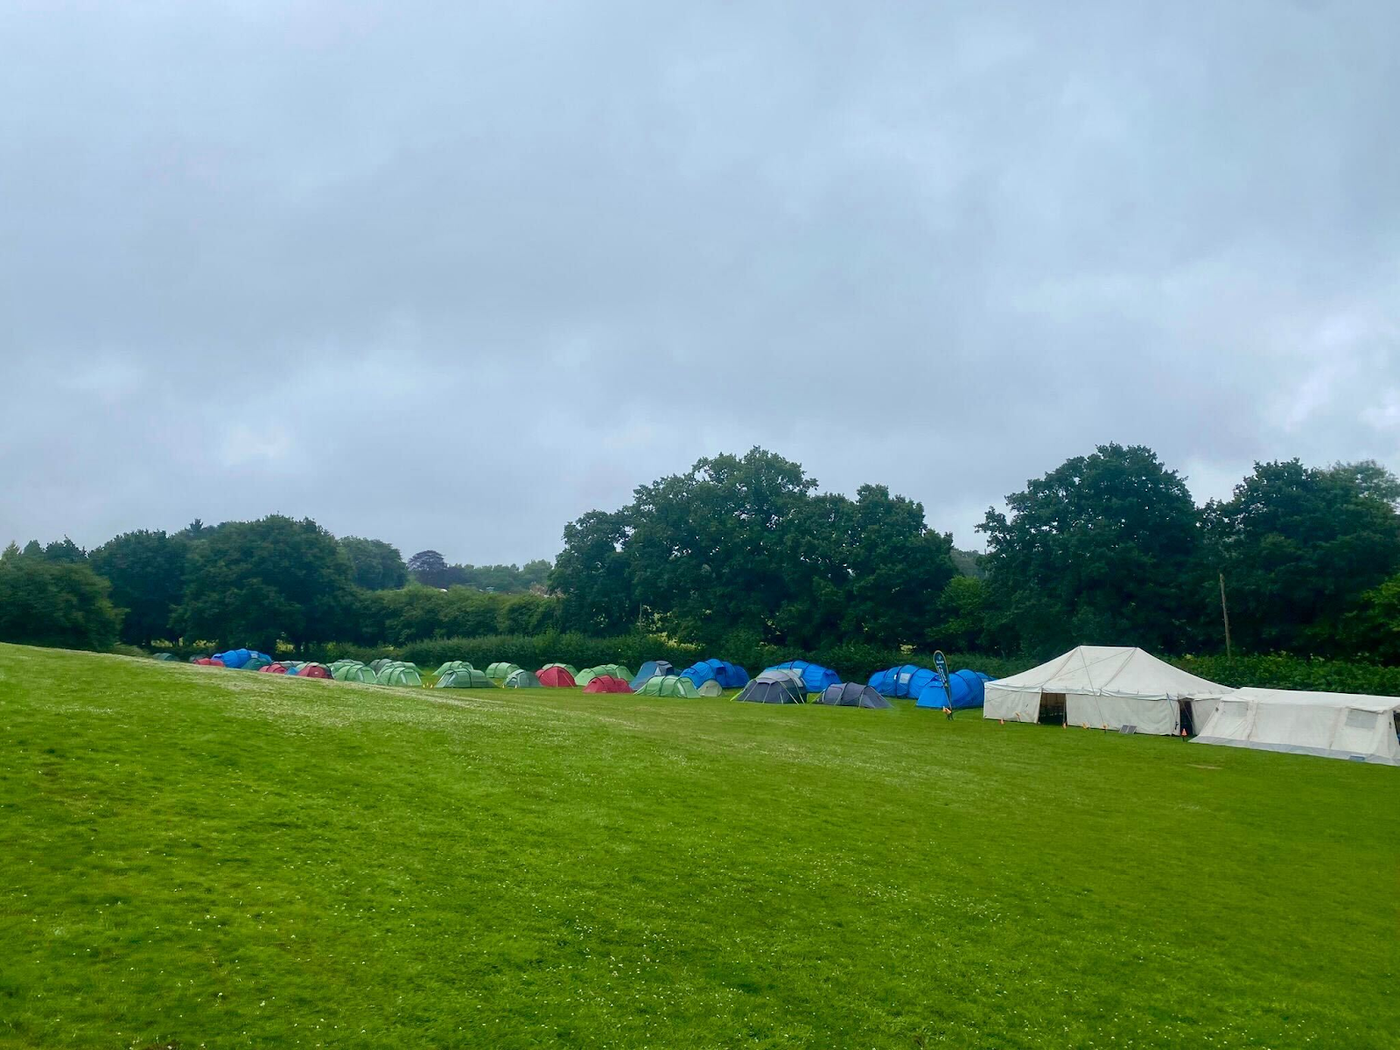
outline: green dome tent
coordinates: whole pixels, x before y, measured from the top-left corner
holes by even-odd
[[[435,688],[495,688],[495,686],[485,673],[468,667],[449,671],[439,678],[436,684]]]
[[[579,672],[574,666],[566,663],[546,663],[539,669],[542,671],[552,668],[561,668],[567,671],[571,677],[577,679]]]
[[[387,658],[378,658],[370,663],[369,666],[376,674],[392,661]]]
[[[504,688],[540,688],[540,682],[534,673],[521,669],[516,669],[503,683]]]
[[[462,660],[453,660],[442,663],[434,673],[436,676],[441,677],[452,671],[463,670],[474,670],[473,666],[470,662]]]
[[[494,662],[488,666],[486,673],[489,678],[499,681],[503,681],[521,669],[517,664],[502,661],[500,662]]]
[[[584,669],[574,676],[578,685],[583,686],[587,685],[593,678],[607,676],[618,678],[624,681],[630,681],[633,673],[621,664],[604,664]]]
[[[413,667],[401,665],[391,665],[383,668],[376,677],[376,683],[380,685],[395,686],[422,686],[422,681],[419,672]]]
[[[714,679],[710,679],[695,687],[699,696],[704,697],[714,697],[722,695],[723,689],[718,681]],[[689,678],[682,677],[682,681],[690,681]]]
[[[333,680],[366,683],[374,683],[378,680],[375,672],[365,665],[353,662],[349,662],[330,667]]]
[[[701,695],[694,685],[689,679],[674,675],[658,676],[648,679],[636,692],[642,695],[673,697],[695,698]]]
[[[178,662],[178,658],[175,654],[167,652],[155,653],[152,659],[163,662]]]

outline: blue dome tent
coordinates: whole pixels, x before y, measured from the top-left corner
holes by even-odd
[[[690,679],[697,687],[711,680],[716,681],[722,689],[742,688],[750,679],[745,669],[726,661],[712,658],[693,664],[680,672],[680,676]]]
[[[940,680],[936,672],[917,665],[907,664],[886,669],[871,676],[868,684],[886,697],[917,698],[926,687]]]
[[[958,710],[982,707],[984,702],[984,679],[976,672],[964,669],[950,675],[949,684],[952,709]],[[936,680],[926,686],[918,695],[916,706],[928,708],[943,709],[949,702],[949,696],[945,693],[941,680]]]
[[[792,670],[801,674],[808,693],[823,693],[828,686],[841,683],[841,678],[835,671],[803,660],[792,660],[771,667],[766,670]]]

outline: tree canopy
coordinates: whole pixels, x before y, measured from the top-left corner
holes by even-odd
[[[638,487],[633,502],[615,512],[593,511],[565,527],[564,547],[549,582],[564,597],[563,618],[570,626],[604,631],[646,619],[678,638],[714,643],[739,630],[782,645],[807,646],[839,640],[864,640],[888,644],[925,642],[939,594],[953,574],[950,538],[927,529],[920,504],[892,494],[883,486],[861,486],[854,501],[841,494],[815,494],[817,483],[797,464],[757,447],[743,456],[725,455],[699,460],[689,471]]]

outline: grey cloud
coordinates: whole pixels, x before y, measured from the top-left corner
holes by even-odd
[[[1391,130],[1400,77],[1393,51],[1400,11],[1383,1],[1345,4],[749,5],[677,12],[663,5],[268,5],[22,6],[0,14],[0,273],[0,348],[11,409],[0,423],[0,539],[69,533],[90,545],[122,529],[286,512],[467,561],[518,560],[556,552],[563,522],[703,455],[761,444],[797,459],[833,489],[876,480],[924,501],[931,523],[971,545],[982,509],[1060,461],[1105,440],[1144,441],[1190,475],[1198,498],[1224,494],[1253,458],[1400,458],[1400,153]]]

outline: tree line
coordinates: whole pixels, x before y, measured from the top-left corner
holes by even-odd
[[[177,534],[142,530],[121,535],[87,553],[69,540],[7,548],[0,557],[0,640],[106,649],[118,640],[147,648],[157,642],[309,646],[333,642],[370,646],[434,639],[564,631],[599,637],[641,631],[721,651],[775,647],[798,654],[847,645],[1043,656],[1079,644],[1135,644],[1166,654],[1219,652],[1224,646],[1222,592],[1236,649],[1400,662],[1400,480],[1373,461],[1311,468],[1296,461],[1259,463],[1228,498],[1196,507],[1183,479],[1146,447],[1109,445],[1068,461],[1007,497],[1006,511],[989,510],[979,528],[988,548],[982,556],[954,549],[950,536],[929,526],[921,504],[879,485],[860,486],[853,497],[823,492],[799,464],[762,449],[699,460],[690,470],[639,487],[621,509],[591,511],[565,526],[560,557],[519,566],[450,565],[431,549],[405,559],[385,540],[333,536],[314,521],[279,517],[209,526],[197,521]]]
[[[987,553],[973,560],[925,524],[922,506],[876,485],[858,488],[856,499],[821,493],[799,465],[762,450],[701,460],[688,472],[637,488],[633,502],[614,511],[592,511],[567,526],[550,587],[562,596],[561,622],[569,629],[600,633],[638,622],[674,637],[742,648],[754,639],[800,651],[844,642],[1043,656],[1080,644],[1132,644],[1170,654],[1218,652],[1225,645],[1222,590],[1235,644],[1243,650],[1400,660],[1400,480],[1373,461],[1309,468],[1297,461],[1258,463],[1229,498],[1196,507],[1183,479],[1146,447],[1109,444],[1066,462],[1007,498],[1006,512],[990,509],[979,527]]]
[[[0,555],[0,640],[104,650],[119,642],[148,648],[156,644],[254,645],[270,652],[282,641],[299,649],[333,640],[366,645],[401,644],[451,631],[469,635],[536,632],[550,627],[549,614],[556,604],[543,596],[542,582],[550,563],[480,566],[447,564],[436,551],[420,552],[405,562],[396,547],[382,540],[334,536],[313,521],[274,517],[209,526],[198,520],[177,534],[141,529],[120,535],[87,552],[67,538],[42,545],[32,540],[22,549],[12,542]]]

